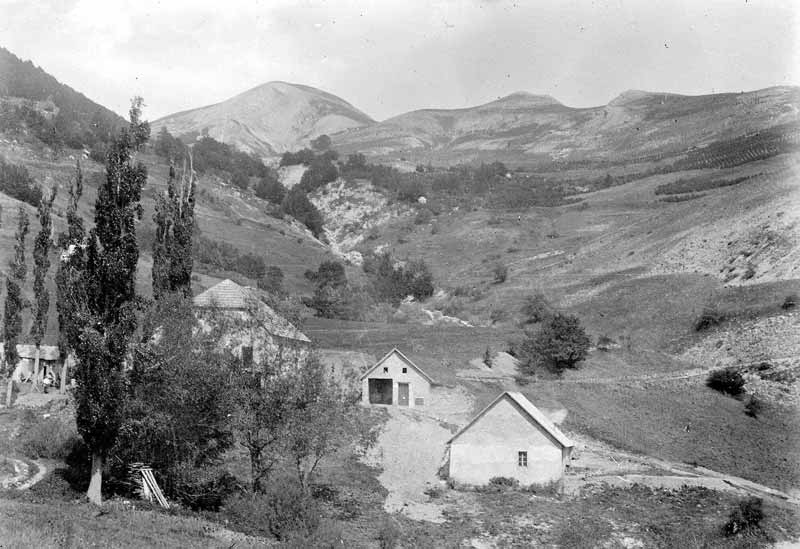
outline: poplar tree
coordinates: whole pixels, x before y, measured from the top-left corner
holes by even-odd
[[[52,245],[52,219],[51,215],[52,207],[56,194],[55,186],[51,191],[49,199],[43,194],[37,209],[37,214],[40,224],[40,230],[34,242],[34,281],[33,286],[36,309],[30,331],[30,335],[36,346],[37,351],[34,370],[37,375],[39,371],[39,349],[47,327],[48,314],[50,306],[50,294],[46,284],[46,279],[50,266],[49,252]]]
[[[17,351],[17,341],[22,329],[22,312],[26,305],[21,293],[27,273],[27,267],[25,259],[25,241],[29,228],[29,221],[27,213],[24,207],[20,206],[18,216],[18,224],[15,238],[14,255],[9,264],[9,275],[6,280],[7,292],[4,311],[4,325],[3,329],[4,343],[4,365],[3,372],[8,378],[8,383],[6,397],[6,407],[10,406],[11,400],[13,383],[11,377],[19,358]]]
[[[129,345],[137,326],[135,282],[139,252],[136,242],[135,222],[142,216],[141,191],[147,179],[147,168],[135,159],[136,154],[149,138],[149,124],[140,120],[142,100],[135,97],[130,110],[130,123],[111,143],[107,157],[105,181],[100,185],[95,206],[95,225],[90,232],[86,243],[83,285],[79,289],[85,292],[85,304],[72,313],[78,322],[80,335],[72,341],[76,357],[76,420],[78,429],[92,456],[91,480],[87,494],[91,502],[100,504],[104,463],[108,453],[115,443],[123,416],[125,392],[124,367]]]
[[[75,180],[70,186],[66,215],[67,229],[58,235],[57,246],[61,252],[55,278],[57,299],[56,304],[58,316],[59,336],[58,344],[61,357],[64,361],[74,348],[79,336],[79,328],[76,324],[77,318],[76,310],[86,302],[82,297],[86,294],[82,287],[82,275],[85,264],[84,248],[86,235],[83,220],[78,213],[78,204],[83,192],[83,178],[79,159],[76,163],[76,173]]]
[[[192,246],[194,227],[195,181],[192,166],[192,158],[190,152],[188,171],[185,160],[180,177],[176,176],[175,168],[171,166],[166,191],[156,197],[154,220],[156,229],[153,251],[152,285],[154,298],[158,300],[169,292],[180,292],[185,297],[191,297],[191,276],[193,267]]]

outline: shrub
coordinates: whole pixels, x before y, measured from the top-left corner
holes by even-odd
[[[724,394],[728,394],[732,396],[738,396],[744,392],[745,381],[741,374],[734,368],[727,368],[716,370],[711,373],[707,379],[706,384],[708,387]]]
[[[713,307],[705,307],[695,322],[694,327],[695,331],[702,331],[718,325],[726,319],[723,314]]]
[[[489,346],[487,346],[484,353],[483,358],[483,364],[487,366],[488,368],[492,368],[492,354],[491,350]]]
[[[74,425],[74,420],[57,417],[51,417],[27,427],[22,435],[21,446],[24,454],[31,459],[37,459],[42,458],[63,460],[72,452],[74,448],[81,444],[81,440]]]
[[[495,284],[499,284],[503,283],[507,280],[508,272],[508,267],[502,264],[498,264],[493,268],[494,282]]]
[[[3,158],[0,158],[0,191],[16,199],[34,206],[38,206],[42,196],[41,189],[37,186],[24,165],[18,165],[6,162]]]
[[[729,537],[748,533],[760,530],[760,522],[764,519],[763,502],[761,498],[752,497],[746,499],[738,504],[737,508],[730,513],[728,520],[723,527],[724,534]]]
[[[513,488],[518,485],[518,480],[509,477],[498,476],[490,478],[489,483],[490,485],[495,486],[506,488]]]
[[[527,297],[522,305],[521,312],[523,316],[523,324],[535,323],[543,321],[553,313],[552,307],[542,292],[538,292],[533,295]]]
[[[763,402],[752,395],[745,406],[745,414],[750,417],[757,419],[758,415],[763,411]]]
[[[600,350],[607,351],[616,343],[613,339],[606,335],[602,335],[598,338],[596,347]]]
[[[386,518],[379,528],[377,538],[379,542],[379,547],[382,549],[392,549],[397,546],[401,533],[399,528],[394,520]]]
[[[787,295],[782,304],[781,307],[784,310],[790,310],[796,307],[798,302],[798,298],[797,294],[794,293]]]
[[[304,493],[298,483],[283,478],[283,481],[270,484],[263,493],[236,494],[226,502],[224,511],[232,520],[250,529],[264,533],[269,533],[279,540],[286,540],[294,536],[311,536],[319,524],[319,512],[312,498]]]

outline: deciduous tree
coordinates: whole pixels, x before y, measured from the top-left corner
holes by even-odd
[[[153,250],[152,284],[154,298],[159,299],[168,292],[180,292],[187,297],[191,297],[191,275],[193,267],[193,236],[195,224],[194,212],[195,198],[195,182],[191,154],[189,154],[189,167],[185,162],[179,178],[171,166],[166,191],[156,197],[154,220],[156,228]]]

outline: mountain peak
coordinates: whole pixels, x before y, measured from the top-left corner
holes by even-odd
[[[495,101],[495,103],[499,102],[508,103],[515,103],[524,104],[532,106],[559,105],[563,105],[559,101],[549,95],[539,95],[524,91],[516,91]]]

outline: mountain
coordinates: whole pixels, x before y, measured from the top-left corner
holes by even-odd
[[[330,134],[373,124],[373,120],[367,115],[340,98],[312,87],[282,82],[269,82],[217,104],[173,114],[152,123],[154,134],[164,127],[175,136],[195,136],[207,131],[211,137],[260,156],[271,156],[307,146],[310,140],[322,134]]]
[[[403,114],[374,125],[348,130],[332,136],[335,149],[343,153],[361,152],[374,158],[388,160],[400,157],[443,164],[474,160],[501,160],[506,162],[531,164],[561,161],[631,161],[645,157],[652,160],[683,153],[689,148],[730,139],[769,128],[797,124],[799,120],[800,87],[774,87],[758,91],[694,96],[628,90],[604,106],[587,108],[570,108],[549,97],[519,92],[476,107],[460,109],[424,109]]]
[[[0,46],[0,131],[11,133],[31,133],[49,145],[57,147],[66,146],[76,148],[103,146],[125,121],[114,112],[96,103],[67,85],[61,83],[55,78],[29,61],[24,61]]]

